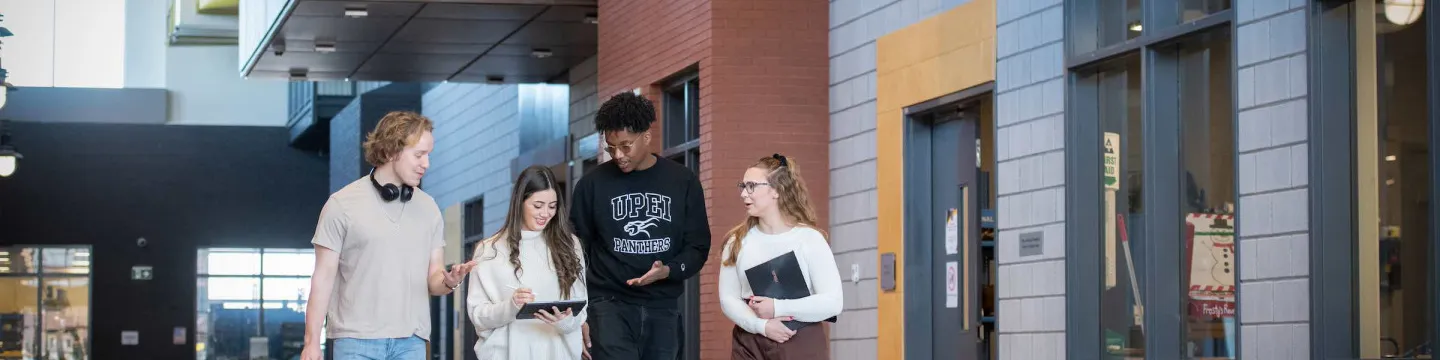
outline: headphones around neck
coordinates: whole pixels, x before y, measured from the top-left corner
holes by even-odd
[[[397,186],[393,184],[386,184],[382,185],[374,178],[374,169],[372,169],[369,175],[372,184],[376,189],[383,200],[389,202],[399,199],[403,202],[407,202],[411,200],[413,196],[414,188],[408,185]]]

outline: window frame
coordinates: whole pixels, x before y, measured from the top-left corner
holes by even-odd
[[[257,333],[253,336],[262,337],[267,337],[271,336],[266,332],[265,314],[266,310],[272,310],[265,307],[266,303],[272,300],[267,300],[264,286],[267,279],[304,279],[308,281],[314,275],[265,275],[264,261],[267,250],[290,252],[304,252],[308,249],[313,255],[313,248],[248,247],[220,247],[200,247],[196,248],[197,260],[195,305],[196,309],[195,330],[191,335],[196,343],[203,342],[210,343],[208,336],[214,333],[215,326],[209,323],[206,332],[207,338],[200,338],[199,330],[200,310],[199,295],[200,297],[199,281],[218,278],[241,279],[255,279],[260,286],[258,298],[252,302],[258,304],[258,308],[254,309],[258,314],[257,322],[259,326]],[[199,263],[207,260],[199,256],[207,251],[222,250],[253,251],[258,257],[258,274],[215,274],[199,271]],[[329,346],[328,342],[321,344],[322,352],[328,351]],[[203,353],[198,349],[196,355]],[[307,296],[306,303],[310,301]],[[209,285],[207,280],[207,290]]]
[[[701,169],[700,136],[700,74],[697,65],[689,67],[664,81],[660,96],[661,101],[660,114],[662,149],[659,156],[682,164],[699,176]],[[700,277],[696,275],[685,282],[685,294],[679,298],[685,303],[680,304],[682,326],[681,330],[681,346],[677,355],[679,359],[699,359],[701,338],[697,327],[700,323],[702,295]],[[679,118],[672,117],[672,107],[677,103],[671,98],[679,93],[679,104],[685,107]],[[676,132],[675,126],[680,126],[683,130]]]
[[[32,335],[40,343],[39,350],[36,355],[40,358],[46,358],[48,354],[43,343],[44,336],[45,312],[43,308],[44,300],[44,286],[47,278],[70,279],[83,278],[88,282],[86,322],[87,332],[83,346],[86,355],[93,359],[94,319],[94,274],[95,270],[93,264],[95,256],[94,247],[90,245],[49,245],[17,244],[15,245],[0,246],[0,249],[12,250],[35,249],[37,256],[35,260],[36,268],[34,272],[0,272],[0,279],[16,278],[21,279],[36,279],[36,314],[37,322],[35,331]],[[91,262],[84,274],[78,274],[54,272],[46,272],[44,264],[44,252],[48,249],[67,249],[86,250],[90,253]]]
[[[1063,2],[1064,29],[1068,30],[1063,41],[1066,87],[1064,136],[1066,144],[1098,144],[1104,133],[1099,121],[1101,77],[1095,75],[1112,61],[1127,56],[1139,56],[1140,70],[1141,82],[1142,143],[1144,239],[1178,238],[1185,225],[1179,215],[1183,163],[1164,154],[1181,154],[1181,115],[1176,107],[1159,105],[1178,102],[1181,59],[1170,55],[1176,45],[1216,31],[1228,31],[1230,54],[1231,135],[1238,139],[1238,82],[1236,54],[1238,46],[1234,1],[1228,9],[1215,12],[1189,22],[1179,23],[1178,4],[1173,0],[1141,0],[1141,36],[1078,54],[1076,30],[1099,29],[1105,15],[1098,12],[1100,0],[1074,0]],[[1100,334],[1101,284],[1104,270],[1100,252],[1103,215],[1093,211],[1103,206],[1101,177],[1102,157],[1099,151],[1079,151],[1074,147],[1065,153],[1066,238],[1073,242],[1065,247],[1066,306],[1066,333],[1096,336],[1066,336],[1065,352],[1079,358],[1102,357],[1106,354]],[[1180,241],[1148,241],[1135,256],[1145,262],[1145,272],[1137,275],[1142,290],[1144,345],[1148,357],[1180,356],[1187,324],[1186,309],[1185,297],[1176,282],[1189,269],[1183,269],[1184,244]],[[1231,179],[1233,189],[1239,189],[1239,150],[1231,149],[1235,173]],[[1238,304],[1240,263],[1235,261],[1237,295],[1236,332],[1242,322]],[[1236,335],[1234,357],[1239,358],[1243,339]]]

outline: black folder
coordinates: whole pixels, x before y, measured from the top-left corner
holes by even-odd
[[[746,277],[754,295],[780,300],[797,299],[806,297],[811,295],[797,258],[793,252],[787,252],[768,261],[745,270]],[[813,323],[793,321],[782,321],[790,330],[798,330]],[[832,323],[837,321],[837,317],[832,317],[825,320]]]

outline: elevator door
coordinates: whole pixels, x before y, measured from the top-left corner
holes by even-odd
[[[943,115],[912,121],[906,144],[907,188],[905,199],[907,214],[907,257],[907,293],[918,298],[907,301],[907,346],[915,351],[906,350],[907,359],[981,359],[978,333],[980,328],[978,285],[979,233],[978,180],[976,135],[978,122],[973,116]]]

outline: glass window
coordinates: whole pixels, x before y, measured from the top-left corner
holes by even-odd
[[[1430,203],[1432,182],[1428,110],[1428,79],[1426,15],[1402,2],[1376,5],[1383,14],[1377,16],[1375,42],[1377,68],[1358,71],[1374,71],[1378,93],[1377,97],[1376,118],[1379,131],[1377,160],[1378,198],[1360,199],[1361,202],[1378,202],[1380,259],[1378,293],[1380,350],[1382,356],[1413,356],[1428,346],[1430,335],[1436,330],[1430,312],[1432,283],[1429,277],[1432,229]]]
[[[43,282],[42,304],[43,344],[50,359],[88,359],[87,352],[90,306],[89,279],[84,277],[48,277]]]
[[[1237,193],[1234,187],[1236,176],[1236,149],[1231,87],[1230,36],[1226,30],[1197,37],[1166,50],[1164,56],[1177,62],[1181,144],[1179,210],[1183,254],[1180,281],[1186,319],[1182,332],[1185,336],[1184,357],[1231,358],[1237,355],[1234,343],[1236,329],[1236,267],[1235,208]],[[1289,149],[1278,149],[1278,154],[1289,154]]]
[[[39,322],[38,276],[25,276],[23,277],[0,277],[0,353],[6,358],[34,359],[39,357],[40,343],[37,337]]]
[[[1142,129],[1140,64],[1137,56],[1127,56],[1091,75],[1088,80],[1098,82],[1098,115],[1103,138],[1094,140],[1100,144],[1104,166],[1102,183],[1102,232],[1103,246],[1101,250],[1103,269],[1101,288],[1100,319],[1102,330],[1103,348],[1112,360],[1145,354],[1142,329],[1143,303],[1138,285],[1145,273],[1143,269],[1143,206],[1143,133]]]
[[[1197,20],[1205,16],[1223,11],[1231,8],[1231,0],[1180,0],[1180,24]]]
[[[0,359],[89,359],[90,297],[89,259],[90,251],[88,247],[0,247]]]
[[[699,138],[699,82],[698,75],[690,75],[689,78],[665,90],[663,107],[664,115],[664,144],[666,149],[678,146]]]
[[[219,275],[257,275],[261,274],[260,253],[258,249],[201,249],[198,257],[202,263],[198,274]]]
[[[289,359],[299,355],[304,343],[304,319],[314,264],[314,249],[200,249],[198,262],[196,343],[197,359],[249,359],[252,338],[264,338],[268,358]]]
[[[11,273],[34,273],[38,272],[37,266],[38,254],[38,249],[32,248],[14,248],[0,247],[0,274]]]
[[[263,256],[263,274],[267,276],[276,275],[309,276],[313,273],[315,256],[313,249],[266,249]]]
[[[1076,15],[1070,23],[1072,30],[1066,34],[1072,38],[1072,49],[1075,54],[1087,53],[1115,45],[1140,36],[1143,30],[1141,19],[1141,0],[1082,0],[1071,5],[1072,12]]]

